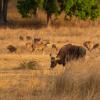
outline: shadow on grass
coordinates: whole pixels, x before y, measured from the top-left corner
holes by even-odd
[[[29,21],[25,20],[24,21],[18,20],[20,21],[13,20],[9,20],[7,24],[5,25],[8,27],[14,29],[20,28],[24,28],[31,29],[29,28],[39,29],[47,26],[46,22],[41,20],[35,19],[37,20],[27,20]]]
[[[100,20],[96,21],[92,21],[88,20],[90,21],[86,20],[87,21],[81,20],[76,20],[78,19],[74,20],[73,19],[71,20],[65,20],[61,18],[62,19],[52,19],[49,25],[47,25],[46,18],[45,19],[37,18],[36,17],[32,19],[25,19],[27,18],[23,19],[8,19],[8,21],[5,25],[5,22],[4,24],[0,24],[0,28],[7,28],[16,29],[20,28],[31,29],[38,29],[36,30],[43,28],[45,28],[49,26],[56,28],[65,27],[76,27],[74,26],[82,28],[86,28],[91,26],[92,27],[96,26],[100,24]]]

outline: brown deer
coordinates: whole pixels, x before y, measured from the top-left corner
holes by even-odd
[[[91,52],[93,50],[99,47],[99,43],[94,43],[91,41],[86,41],[82,43],[84,44],[83,45],[86,49],[87,47],[87,50]]]
[[[47,46],[49,43],[48,41],[44,41],[40,39],[36,39],[36,37],[33,42],[28,42],[25,44],[28,49],[31,49],[31,53],[32,52],[40,51],[39,52],[41,51],[44,55],[44,50]]]

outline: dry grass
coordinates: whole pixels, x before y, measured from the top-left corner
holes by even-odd
[[[56,77],[58,78],[55,78],[53,86],[53,95],[59,96],[63,98],[61,99],[64,100],[62,99],[67,100],[95,100],[100,99],[100,91],[99,93],[100,89],[100,81],[99,76],[100,78],[100,71],[99,73],[100,68],[99,67],[100,63],[96,64],[96,62],[94,66],[94,63],[90,61],[92,64],[91,66],[91,64],[87,62],[83,62],[79,61],[80,62],[72,62],[67,65],[64,73],[59,76]]]
[[[0,96],[2,99],[3,100],[8,100],[12,99],[19,100],[33,100],[31,99],[40,100],[45,100],[45,98],[48,98],[48,100],[88,100],[99,100],[100,98],[100,76],[100,69],[99,67],[100,63],[96,62],[92,62],[91,59],[89,62],[83,61],[85,62],[80,61],[74,62],[74,61],[67,64],[65,69],[59,74],[57,73],[57,69],[52,70],[54,71],[46,70],[37,70],[33,71],[29,70],[10,71],[6,72],[7,71],[1,72],[0,77]]]
[[[89,27],[85,28],[77,27],[62,27],[58,28],[50,27],[50,26],[46,28],[35,29],[15,28],[17,29],[9,28],[10,27],[0,29],[0,98],[3,100],[12,100],[10,99],[19,100],[45,100],[45,98],[48,98],[48,100],[57,100],[55,99],[62,100],[98,100],[100,99],[99,86],[98,84],[100,84],[99,80],[100,74],[100,67],[99,69],[100,63],[100,50],[99,48],[91,52],[91,53],[87,51],[87,54],[86,59],[84,63],[82,61],[76,62],[72,62],[67,65],[65,70],[62,66],[58,66],[53,70],[49,70],[50,64],[50,56],[49,58],[50,51],[50,47],[46,50],[44,55],[40,53],[40,54],[34,53],[36,54],[33,54],[25,49],[26,37],[27,36],[36,37],[40,37],[44,39],[49,39],[50,43],[52,43],[56,44],[58,48],[59,48],[65,44],[70,43],[76,44],[78,45],[82,45],[84,41],[89,40],[100,43],[100,35],[99,26],[97,27]],[[36,70],[30,70],[18,69],[23,61],[27,62],[28,61],[35,61],[39,64],[35,66]],[[6,48],[9,44],[15,45],[16,46],[18,50],[17,52],[13,54],[9,53],[8,52]],[[20,41],[19,38],[20,35],[24,37],[24,41]],[[25,65],[27,65],[26,62]]]
[[[56,45],[58,49],[65,44],[70,43],[80,45],[82,45],[84,41],[86,41],[90,40],[95,43],[99,43],[100,45],[100,19],[96,22],[84,21],[80,21],[76,19],[72,18],[74,19],[70,22],[70,21],[65,22],[62,18],[63,14],[59,17],[59,20],[53,21],[51,22],[51,26],[46,27],[45,25],[46,21],[46,17],[44,13],[40,13],[40,14],[36,20],[34,22],[34,18],[30,19],[22,19],[18,12],[17,12],[15,8],[13,10],[11,4],[9,4],[8,17],[9,23],[8,21],[8,26],[4,26],[0,27],[0,100],[46,100],[47,97],[48,99],[49,100],[100,100],[100,67],[100,47],[95,50],[91,52],[86,51],[88,52],[87,53],[85,61],[82,60],[75,62],[74,61],[67,64],[65,68],[59,65],[53,70],[49,70],[50,66],[50,59],[49,55],[51,51],[51,47],[46,48],[44,56],[42,53],[36,53],[32,54],[31,52],[26,49],[25,44],[27,41],[26,37],[31,36],[32,38],[37,37],[39,37],[43,39],[49,40],[51,44],[56,44]],[[18,48],[16,53],[10,53],[6,50],[8,45],[13,45]],[[19,36],[23,36],[23,40],[19,40]],[[53,17],[52,21],[55,18]]]
[[[40,53],[40,54],[34,53],[36,54],[33,54],[25,49],[26,38],[23,41],[20,41],[18,37],[21,35],[25,38],[27,35],[33,37],[40,37],[44,39],[49,39],[50,43],[52,43],[56,44],[58,48],[59,48],[65,44],[70,43],[81,45],[84,41],[89,40],[100,43],[100,35],[99,26],[97,27],[90,27],[86,28],[76,27],[66,27],[54,28],[52,27],[36,29],[29,29],[21,28],[15,29],[7,27],[8,28],[1,28],[0,31],[0,98],[3,100],[12,100],[10,99],[19,100],[45,100],[45,98],[48,98],[48,100],[57,100],[55,99],[62,100],[98,100],[100,99],[99,86],[98,84],[100,84],[99,80],[100,74],[100,67],[99,69],[100,63],[100,50],[99,48],[91,52],[91,53],[87,51],[87,54],[85,62],[80,61],[78,62],[72,62],[67,65],[65,69],[61,66],[58,65],[54,70],[49,70],[50,64],[50,59],[49,55],[50,51],[50,47],[46,50],[44,55]],[[21,67],[20,65],[23,61],[27,62],[28,61],[35,61],[39,64],[35,66],[36,70],[31,70],[17,69]],[[18,50],[16,53],[12,54],[7,52],[6,47],[10,44],[14,45],[16,46]],[[25,65],[27,65],[26,62]]]

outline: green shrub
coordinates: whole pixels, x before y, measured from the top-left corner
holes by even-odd
[[[100,4],[96,2],[98,1],[95,0],[68,0],[66,4],[65,11],[68,16],[72,16],[73,15],[79,17],[81,19],[87,19],[88,18],[93,20],[97,18],[100,14]]]
[[[32,15],[36,15],[37,8],[42,7],[43,4],[42,4],[44,0],[18,0],[17,5],[18,11],[21,13],[22,17],[31,17]]]
[[[89,19],[93,20],[97,18],[100,14],[100,4],[95,0],[18,0],[17,5],[18,11],[21,13],[22,17],[31,17],[32,15],[36,15],[36,13],[38,8],[44,10],[47,14],[47,24],[51,18],[52,14],[56,15],[56,16],[60,14],[63,11],[65,11],[66,15],[72,17],[70,16],[75,16],[81,19]]]

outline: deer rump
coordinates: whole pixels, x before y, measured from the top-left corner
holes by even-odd
[[[53,68],[58,64],[62,64],[64,67],[66,63],[72,60],[76,59],[77,60],[84,57],[86,55],[86,51],[85,48],[81,47],[83,46],[78,46],[70,44],[66,44],[68,45],[64,45],[59,51],[56,57],[52,57],[51,55],[51,66],[49,67]]]

